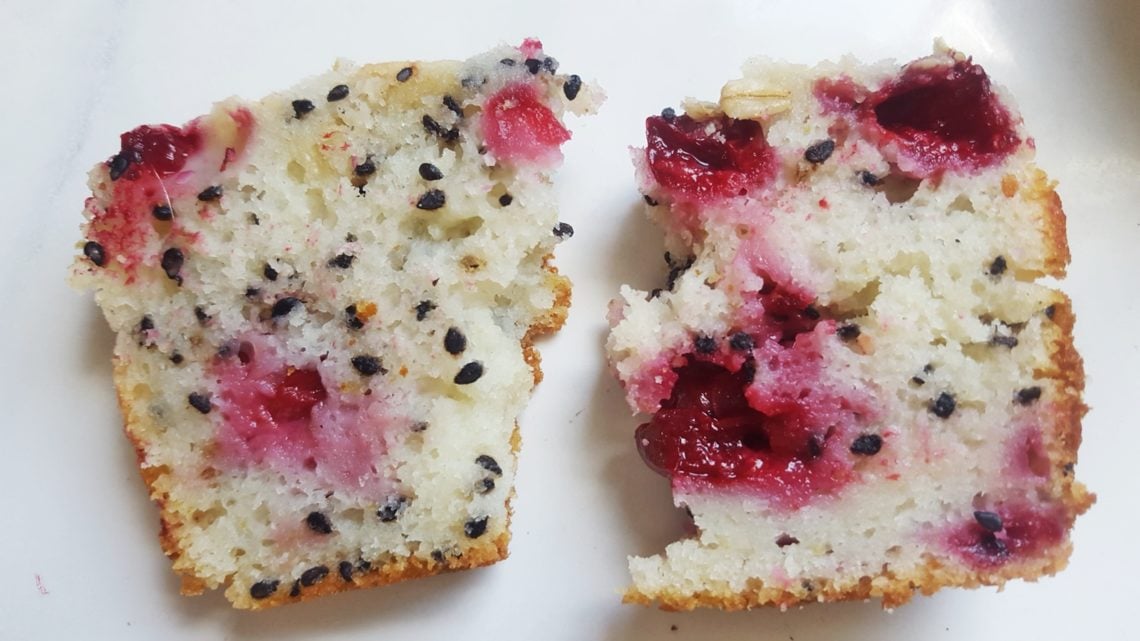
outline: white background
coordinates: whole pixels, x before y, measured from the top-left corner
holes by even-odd
[[[1095,2],[730,2],[573,2],[387,3],[363,0],[326,7],[317,1],[257,3],[45,2],[0,2],[0,195],[0,435],[0,639],[608,639],[775,639],[914,640],[937,639],[1130,639],[1140,565],[1137,397],[1140,392],[1140,125],[1140,3],[1130,0]],[[665,277],[657,232],[642,219],[626,147],[640,142],[643,117],[690,95],[711,99],[747,56],[761,53],[805,63],[852,52],[864,59],[917,57],[929,51],[935,35],[970,53],[1017,96],[1043,165],[1057,180],[1069,217],[1073,262],[1067,284],[1078,314],[1077,341],[1088,368],[1088,414],[1078,476],[1099,494],[1099,502],[1076,526],[1071,567],[1057,578],[995,590],[947,591],[886,614],[875,603],[816,606],[797,611],[667,613],[619,603],[627,554],[653,554],[680,532],[665,484],[637,459],[631,435],[635,423],[603,365],[604,308],[622,281],[653,288]],[[547,374],[522,422],[524,438],[511,558],[491,568],[342,595],[258,614],[232,611],[219,594],[184,599],[155,538],[157,523],[120,427],[110,381],[111,336],[89,297],[67,290],[63,279],[77,241],[87,168],[118,150],[117,134],[145,122],[183,122],[231,93],[254,98],[326,69],[338,56],[363,61],[466,57],[499,42],[517,43],[530,34],[541,38],[566,71],[603,84],[610,97],[600,116],[575,121],[559,186],[563,215],[578,233],[559,249],[558,265],[577,282],[569,324],[558,337],[542,343]]]

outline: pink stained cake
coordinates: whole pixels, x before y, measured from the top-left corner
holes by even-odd
[[[541,373],[532,339],[562,326],[571,288],[550,263],[554,247],[573,231],[558,219],[550,176],[561,160],[560,145],[571,137],[561,120],[564,111],[590,112],[601,95],[575,75],[563,75],[536,39],[516,47],[499,47],[465,62],[409,62],[356,66],[342,62],[330,72],[255,102],[230,99],[185,126],[143,126],[122,135],[120,151],[91,171],[81,254],[71,268],[76,286],[91,290],[115,333],[114,383],[144,479],[161,511],[161,542],[189,595],[220,587],[237,608],[263,608],[335,592],[492,563],[506,557],[518,438],[516,421]]]
[[[742,78],[726,84],[718,104],[694,102],[646,120],[647,147],[634,153],[639,182],[651,218],[665,231],[667,283],[651,293],[625,287],[611,308],[607,353],[633,411],[650,416],[633,437],[646,464],[670,481],[675,503],[693,517],[694,533],[655,556],[629,560],[633,581],[625,600],[676,609],[704,606],[728,609],[876,598],[888,608],[948,586],[998,585],[1013,578],[1033,579],[1063,569],[1071,548],[1068,532],[1094,499],[1074,477],[1082,414],[1083,370],[1072,341],[1073,316],[1067,296],[1037,280],[1063,276],[1069,259],[1064,216],[1052,182],[1033,164],[1034,146],[1009,96],[969,57],[939,45],[934,54],[900,67],[891,62],[865,66],[848,59],[811,68],[762,60],[748,62]]]

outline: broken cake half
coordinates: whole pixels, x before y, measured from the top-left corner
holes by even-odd
[[[359,587],[494,563],[506,556],[518,437],[516,421],[540,375],[533,337],[560,328],[569,306],[570,284],[550,263],[554,247],[571,229],[558,221],[551,178],[570,134],[561,121],[564,111],[589,112],[599,95],[574,75],[563,75],[537,39],[500,47],[465,62],[339,63],[332,71],[255,102],[230,99],[185,126],[143,126],[123,134],[119,151],[91,171],[81,253],[72,267],[74,284],[92,290],[116,336],[113,376],[126,426],[152,497],[161,509],[161,542],[188,594],[221,587],[236,608],[262,608]]]
[[[634,411],[651,416],[634,434],[644,462],[670,481],[675,503],[692,514],[694,533],[657,556],[630,559],[633,584],[625,599],[680,610],[704,605],[728,609],[872,598],[889,607],[948,586],[998,585],[1013,578],[1033,579],[1063,569],[1070,551],[1070,528],[1094,499],[1074,477],[1082,414],[1083,370],[1072,341],[1073,317],[1068,297],[1038,280],[1062,277],[1069,259],[1064,215],[1053,184],[1034,163],[1034,144],[1009,96],[965,55],[938,45],[934,54],[899,67],[891,61],[867,66],[850,59],[811,68],[762,60],[747,63],[742,78],[726,84],[718,104],[689,102],[681,114],[670,108],[646,121],[647,148],[634,152],[637,175],[651,217],[665,231],[668,278],[664,287],[647,293],[626,287],[610,311],[609,358]]]

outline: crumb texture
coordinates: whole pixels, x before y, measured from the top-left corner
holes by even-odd
[[[122,135],[120,151],[91,170],[81,253],[71,269],[75,286],[91,290],[116,335],[114,378],[129,437],[136,446],[141,471],[162,514],[162,542],[188,594],[221,587],[237,608],[261,608],[342,590],[492,563],[505,557],[518,442],[516,421],[541,373],[531,339],[561,326],[569,304],[569,283],[550,264],[559,225],[551,179],[570,134],[561,123],[565,112],[588,113],[601,96],[591,86],[557,73],[558,63],[532,39],[518,47],[501,46],[466,62],[338,63],[332,71],[255,102],[231,99],[185,126],[144,126]],[[525,150],[511,146],[525,136]]]
[[[669,545],[663,555],[629,560],[633,583],[625,599],[679,610],[702,606],[731,609],[879,597],[887,608],[947,586],[991,585],[1055,573],[1068,561],[1072,522],[1094,499],[1073,476],[1079,442],[1084,374],[1072,344],[1073,313],[1064,294],[1038,281],[1063,277],[1068,258],[1063,212],[1052,182],[1034,165],[1034,146],[1010,98],[972,59],[939,45],[933,55],[900,67],[891,61],[866,66],[850,58],[810,68],[758,59],[745,64],[743,78],[726,84],[718,104],[692,102],[647,119],[647,149],[633,153],[640,188],[666,239],[666,283],[650,293],[625,287],[611,307],[607,353],[633,411],[651,416],[634,437],[643,459],[671,482],[675,503],[692,513],[695,535]]]

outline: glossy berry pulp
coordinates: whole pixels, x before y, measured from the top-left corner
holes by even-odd
[[[919,177],[936,175],[946,171],[972,172],[999,163],[1021,144],[1013,117],[992,89],[989,79],[982,67],[967,60],[959,60],[949,64],[910,64],[895,78],[873,92],[847,78],[827,79],[816,82],[815,95],[826,111],[852,115],[886,153],[894,158],[904,172]]]
[[[822,343],[834,339],[834,323],[822,323],[802,313],[808,304],[795,294],[775,286],[760,294],[770,313],[747,332],[758,341],[747,356],[722,351],[712,355],[688,354],[684,364],[674,369],[675,381],[668,397],[650,421],[640,426],[635,435],[639,453],[652,469],[671,478],[676,488],[699,491],[710,488],[740,488],[764,497],[777,506],[795,509],[823,496],[833,495],[854,478],[849,442],[867,420],[868,412],[861,398],[836,392],[822,381]]]
[[[684,115],[677,117],[652,116],[646,120],[647,149],[646,156],[649,169],[657,183],[676,200],[705,203],[744,195],[767,184],[775,175],[777,160],[774,152],[767,142],[761,124],[748,120],[737,120],[725,117],[702,121]]]

